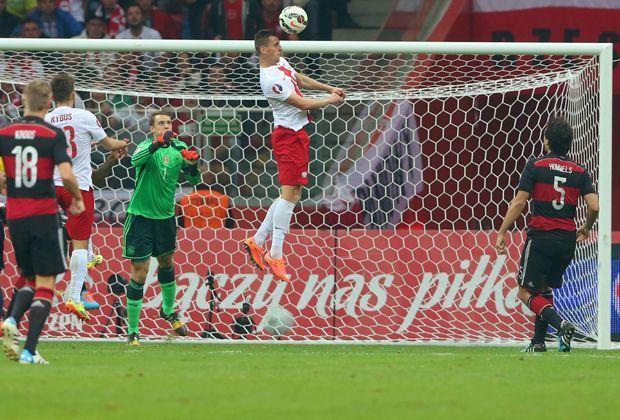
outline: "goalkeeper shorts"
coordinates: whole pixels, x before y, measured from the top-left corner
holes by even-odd
[[[176,247],[176,221],[174,216],[166,219],[154,219],[148,218],[138,215],[127,213],[124,228],[123,236],[124,240],[123,257],[135,260],[141,260],[149,258],[150,256],[157,257],[168,254],[175,251]]]

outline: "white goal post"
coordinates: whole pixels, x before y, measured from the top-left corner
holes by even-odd
[[[196,337],[272,339],[269,315],[283,307],[292,328],[280,328],[281,340],[337,341],[499,343],[526,341],[531,333],[531,314],[515,298],[515,276],[525,223],[522,217],[512,234],[508,259],[495,257],[490,246],[527,158],[542,153],[542,131],[548,117],[562,113],[576,129],[572,157],[589,167],[602,203],[593,241],[578,248],[575,262],[567,272],[564,290],[555,299],[560,311],[577,324],[580,338],[606,350],[611,347],[612,44],[556,43],[478,43],[282,41],[284,53],[296,69],[347,91],[347,103],[315,112],[311,129],[311,184],[302,199],[284,249],[295,276],[291,285],[276,283],[269,273],[258,273],[246,261],[238,242],[255,229],[278,190],[269,145],[271,115],[257,83],[257,64],[252,41],[0,39],[1,124],[19,117],[21,87],[30,80],[64,71],[74,76],[85,107],[97,114],[106,130],[113,136],[129,135],[134,143],[145,138],[145,117],[154,106],[171,109],[182,137],[201,152],[206,185],[228,199],[232,225],[200,227],[185,210],[177,258],[178,308]],[[46,334],[51,337],[113,338],[122,333],[124,296],[114,293],[109,281],[116,273],[128,278],[128,263],[121,258],[121,225],[132,184],[132,169],[123,161],[102,188],[97,188],[97,220],[93,240],[107,261],[90,275],[101,306],[88,326],[54,308]],[[165,335],[165,325],[156,319],[159,297],[152,263],[144,307],[142,330],[146,338]],[[233,331],[245,302],[256,329],[250,335]],[[16,274],[12,252],[7,253],[10,263],[0,281],[6,295]],[[100,165],[105,154],[95,150],[93,162]],[[184,183],[179,198],[193,191]],[[584,219],[586,210],[580,205],[577,217]]]

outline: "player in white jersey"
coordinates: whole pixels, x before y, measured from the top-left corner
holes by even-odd
[[[94,222],[94,199],[92,186],[91,149],[91,142],[99,143],[108,150],[120,150],[122,155],[126,154],[128,141],[115,139],[107,136],[94,114],[86,110],[74,108],[75,99],[74,80],[71,76],[65,73],[58,73],[50,83],[55,103],[55,109],[45,116],[46,121],[60,128],[65,132],[69,148],[68,153],[72,160],[73,167],[84,201],[86,210],[79,215],[75,216],[67,212],[68,219],[65,228],[72,242],[73,249],[70,260],[71,279],[68,290],[65,296],[65,310],[75,314],[84,321],[88,321],[90,318],[80,298],[88,267],[90,239]],[[57,201],[64,210],[70,205],[70,195],[63,186],[58,172],[54,173]],[[92,245],[90,251],[92,256]]]
[[[281,187],[281,195],[270,207],[264,220],[255,235],[245,240],[244,245],[249,254],[251,261],[259,268],[264,270],[267,263],[276,278],[285,281],[290,281],[282,251],[285,235],[288,230],[294,207],[301,197],[301,185],[308,185],[309,138],[304,126],[311,121],[309,110],[322,108],[328,105],[343,103],[346,94],[343,89],[327,85],[295,71],[283,57],[280,41],[272,30],[259,30],[255,36],[255,48],[259,56],[260,66],[260,82],[262,90],[273,110],[274,120],[274,129],[272,133],[272,143],[274,156],[278,166],[278,176]],[[322,99],[313,99],[305,98],[299,88],[325,91],[331,94],[327,97]],[[263,246],[270,232],[272,236],[272,244],[268,254],[263,250]]]

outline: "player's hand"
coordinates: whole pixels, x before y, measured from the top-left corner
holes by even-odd
[[[110,156],[114,156],[117,160],[119,160],[128,155],[128,149],[129,139],[124,139],[120,141],[123,141],[125,144],[125,146],[118,149],[112,150]]]
[[[79,200],[75,198],[74,197],[69,208],[69,211],[74,215],[78,215],[85,211],[85,206],[83,200],[80,198]]]
[[[194,165],[198,163],[199,159],[199,155],[196,151],[188,149],[185,149],[181,150],[182,157],[184,158],[185,162],[191,165]]]
[[[338,104],[343,102],[344,100],[344,98],[336,93],[331,93],[329,97],[328,98],[328,102],[331,104]]]
[[[155,138],[153,143],[157,145],[159,147],[169,147],[172,143],[173,139],[177,137],[177,134],[170,130],[168,130],[160,134],[156,139]]]
[[[506,254],[507,250],[505,239],[505,237],[506,233],[498,233],[497,240],[496,238],[495,248],[498,254],[498,255],[502,255]]]
[[[576,241],[578,242],[582,242],[588,239],[590,235],[590,229],[583,225],[577,231],[577,237]]]
[[[346,94],[344,90],[345,89],[339,88],[332,88],[330,92],[330,93],[334,93],[341,97],[343,99],[347,98],[346,97]]]

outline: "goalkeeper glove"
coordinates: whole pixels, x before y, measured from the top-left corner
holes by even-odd
[[[170,130],[168,130],[161,134],[155,139],[154,138],[153,144],[157,146],[157,148],[162,147],[168,147],[172,144],[172,140],[177,137],[177,134]]]
[[[181,154],[187,164],[193,165],[197,164],[199,159],[199,155],[196,151],[188,149],[183,149],[182,151],[181,149]]]

